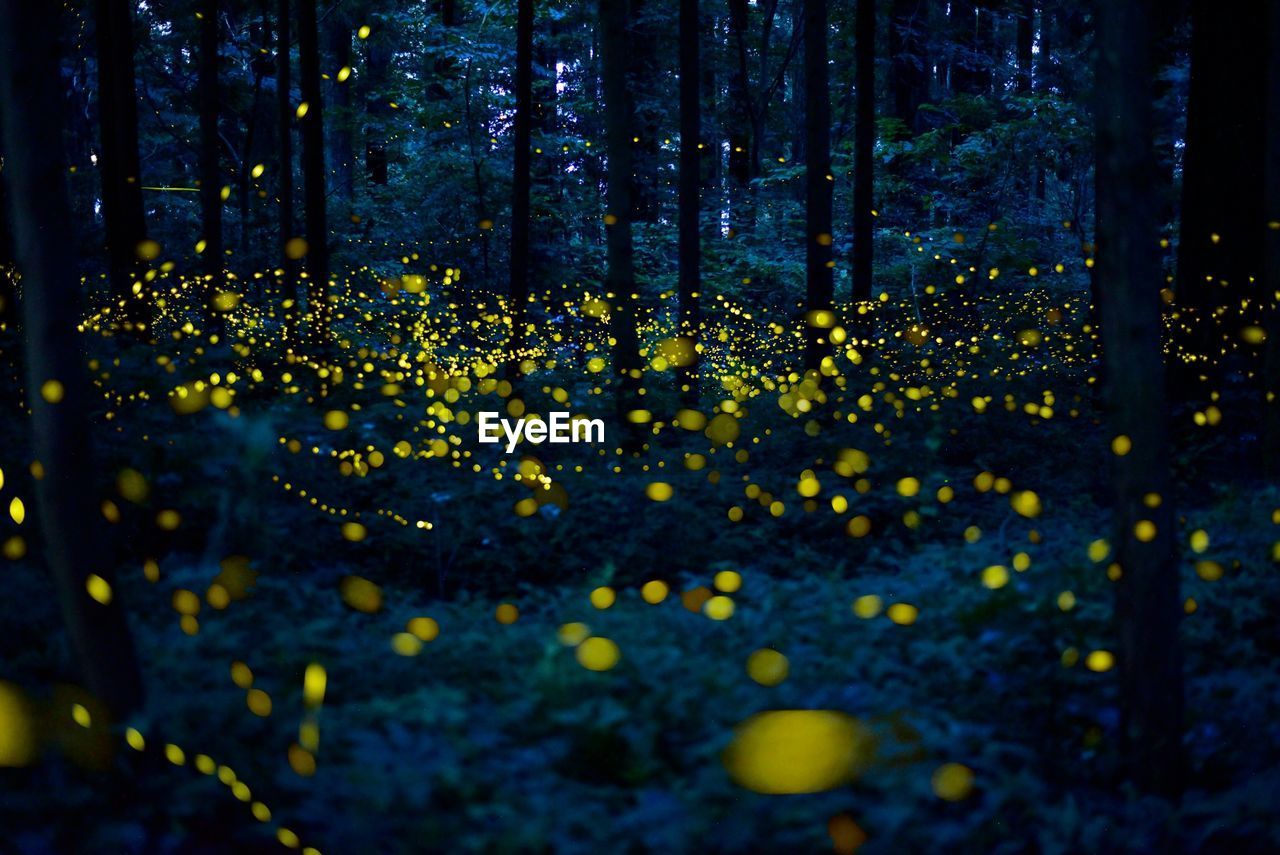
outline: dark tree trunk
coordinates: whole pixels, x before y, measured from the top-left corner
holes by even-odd
[[[623,444],[635,450],[639,445],[639,437],[626,415],[636,407],[642,365],[639,355],[633,303],[635,288],[632,235],[633,209],[633,109],[627,83],[627,4],[611,0],[599,0],[599,15],[608,174],[608,193],[606,223],[607,253],[606,293],[610,306],[611,333],[614,339],[613,366],[616,388],[615,402],[619,427],[630,431]]]
[[[389,181],[389,162],[384,123],[390,111],[386,89],[388,76],[392,57],[387,42],[389,34],[380,29],[374,31],[365,42],[366,62],[365,89],[366,93],[365,162],[367,179],[372,185],[385,186]]]
[[[806,369],[818,369],[830,350],[827,330],[832,324],[821,319],[830,317],[833,296],[832,251],[832,182],[830,178],[830,110],[828,86],[827,37],[827,8],[825,0],[806,0],[803,13],[804,43],[806,231],[806,272],[807,308],[804,364]]]
[[[730,104],[728,128],[728,161],[730,224],[731,235],[741,230],[751,219],[749,196],[752,142],[750,132],[752,125],[749,103],[747,61],[745,44],[748,15],[747,0],[729,0],[729,65],[731,69],[728,86],[728,95]]]
[[[925,0],[894,0],[890,25],[890,85],[894,117],[900,119],[912,131],[918,130],[918,109],[928,97],[928,88],[930,59],[925,48],[925,38],[929,22],[929,3]]]
[[[99,473],[92,460],[89,409],[90,393],[77,323],[80,313],[80,286],[73,265],[67,263],[67,248],[73,245],[63,159],[58,14],[61,6],[51,3],[3,0],[0,6],[0,146],[6,153],[15,253],[24,277],[23,321],[27,385],[32,414],[33,456],[43,464],[44,476],[34,482],[46,560],[57,589],[62,613],[85,687],[119,717],[142,705],[143,687],[133,644],[107,555],[92,487]],[[92,573],[101,578],[113,595],[91,597],[88,583]]]
[[[700,44],[699,7],[698,0],[680,0],[679,13],[680,158],[679,165],[678,262],[680,334],[696,342],[699,322],[700,262],[701,104]],[[679,368],[677,382],[683,403],[695,407],[699,396],[695,364]]]
[[[701,29],[701,94],[703,105],[703,126],[700,137],[707,142],[703,162],[703,189],[714,201],[719,199],[721,172],[721,161],[720,130],[715,124],[718,113],[719,94],[716,72],[719,43],[718,18],[709,14]]]
[[[1097,91],[1097,221],[1099,278],[1105,281],[1100,309],[1112,434],[1130,438],[1131,451],[1113,458],[1117,560],[1121,573],[1117,586],[1116,619],[1120,640],[1118,660],[1122,696],[1123,744],[1129,776],[1145,790],[1175,797],[1182,787],[1182,675],[1177,633],[1182,611],[1175,544],[1177,529],[1171,501],[1161,340],[1162,323],[1159,291],[1164,279],[1158,254],[1158,203],[1153,187],[1151,36],[1151,0],[1099,4],[1097,78],[1109,82]],[[1153,495],[1159,500],[1153,509],[1146,498]]]
[[[640,138],[634,149],[636,176],[633,201],[635,222],[656,223],[660,220],[663,193],[660,186],[661,150],[661,129],[667,115],[660,105],[661,89],[661,71],[658,57],[659,33],[657,16],[664,13],[650,8],[645,0],[630,0],[631,12],[628,34],[628,59],[631,83],[637,90],[657,97],[647,98],[639,110],[632,99],[635,128],[633,136]]]
[[[352,101],[350,80],[344,81],[338,79],[339,70],[351,66],[351,20],[346,14],[337,13],[330,15],[326,22],[328,50],[333,69],[330,73],[334,108],[328,124],[330,155],[332,166],[332,187],[334,195],[349,207],[354,198],[354,143],[352,129]]]
[[[219,163],[220,150],[219,125],[218,70],[220,37],[219,0],[201,0],[200,47],[197,84],[200,115],[200,134],[199,165],[201,178],[200,195],[204,249],[202,255],[205,280],[203,297],[209,324],[216,329],[220,323],[214,304],[214,298],[223,288],[224,265],[222,175]]]
[[[1239,16],[1228,14],[1210,0],[1192,0],[1191,72],[1184,157],[1182,214],[1177,276],[1177,304],[1194,328],[1189,347],[1200,354],[1220,349],[1214,325],[1238,321],[1238,311],[1230,310],[1220,322],[1211,316],[1218,307],[1235,306],[1250,290],[1250,277],[1260,277],[1265,223],[1263,206],[1265,126],[1264,112],[1257,107],[1267,99],[1263,26],[1241,26]],[[1189,371],[1180,371],[1184,383],[1174,394],[1187,395],[1198,385]],[[1224,330],[1235,340],[1237,329]]]
[[[1017,72],[1015,89],[1020,94],[1031,93],[1033,81],[1033,56],[1035,11],[1034,0],[1021,0],[1018,11],[1016,30],[1016,52]]]
[[[1266,308],[1266,343],[1264,372],[1265,442],[1265,471],[1274,480],[1280,477],[1280,295],[1280,232],[1280,6],[1274,3],[1268,6],[1267,23],[1267,98],[1266,105],[1267,127],[1265,179],[1265,217],[1267,224],[1263,286],[1263,303]]]
[[[296,237],[294,209],[293,125],[295,113],[291,98],[291,15],[290,0],[278,0],[277,15],[277,107],[280,130],[280,159],[278,188],[279,202],[279,242],[283,257],[281,268],[284,272],[282,287],[283,309],[286,342],[292,343],[297,339],[299,265],[287,249],[291,240]]]
[[[9,205],[7,184],[4,171],[0,169],[0,323],[8,322],[17,312],[15,300],[16,294],[14,276],[14,255],[11,226],[9,220]],[[3,125],[0,123],[0,162],[4,160],[3,142],[4,136]],[[11,399],[5,398],[6,403]]]
[[[875,107],[875,37],[876,31],[875,0],[858,0],[855,21],[855,60],[857,101],[855,132],[853,220],[852,295],[854,300],[868,300],[871,296],[873,272],[873,168],[876,114]]]
[[[532,117],[532,70],[533,0],[518,0],[517,13],[515,87],[516,107],[514,122],[514,172],[513,177],[509,296],[512,325],[508,370],[509,377],[519,377],[523,355],[529,284],[530,242],[530,145]]]
[[[992,81],[991,54],[992,34],[992,14],[987,5],[990,0],[953,0],[950,5],[952,29],[956,50],[951,66],[951,77],[952,89],[956,94],[981,95],[990,92]]]
[[[300,65],[302,98],[308,107],[301,121],[307,252],[309,339],[314,346],[323,346],[328,339],[330,311],[328,300],[329,263],[323,109],[320,79],[316,9],[316,0],[300,0],[298,10]]]
[[[147,237],[141,186],[138,140],[137,98],[134,79],[134,39],[130,6],[127,0],[95,0],[97,37],[99,113],[102,138],[100,169],[102,180],[102,206],[113,295],[122,308],[124,326],[142,331],[150,319],[143,296],[133,294],[134,283],[142,280],[137,248]]]

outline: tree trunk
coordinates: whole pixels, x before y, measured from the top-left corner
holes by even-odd
[[[4,0],[0,4],[0,127],[5,135],[0,145],[6,153],[16,257],[24,275],[23,321],[27,383],[33,420],[34,452],[45,472],[34,484],[47,562],[57,589],[62,612],[85,687],[119,717],[141,706],[144,691],[119,591],[108,587],[109,597],[96,587],[99,599],[90,596],[88,583],[94,573],[108,586],[114,581],[92,496],[99,472],[92,461],[88,385],[76,324],[81,315],[79,280],[66,255],[72,243],[63,158],[58,14],[60,6],[51,3]]]
[[[199,120],[200,134],[199,164],[201,179],[200,188],[203,240],[202,265],[205,278],[203,298],[207,320],[211,328],[218,329],[221,320],[214,306],[214,297],[223,290],[224,266],[222,176],[219,164],[221,144],[219,133],[218,67],[220,37],[219,0],[202,0],[200,20],[200,48],[197,85],[200,116]]]
[[[1158,253],[1158,203],[1154,192],[1151,103],[1151,0],[1099,4],[1097,78],[1109,82],[1097,91],[1097,221],[1099,278],[1105,281],[1100,308],[1112,435],[1128,437],[1132,450],[1113,458],[1116,558],[1121,574],[1117,585],[1116,620],[1120,638],[1118,661],[1122,695],[1123,745],[1129,775],[1144,790],[1175,796],[1182,786],[1182,676],[1177,633],[1182,611],[1175,544],[1176,526],[1170,495],[1166,408],[1161,345],[1162,324],[1159,291],[1164,280]]]
[[[893,0],[890,28],[890,86],[893,104],[894,117],[899,119],[913,132],[918,130],[918,108],[928,97],[929,59],[925,47],[925,36],[929,22],[929,3],[925,0]]]
[[[827,329],[832,325],[822,319],[830,316],[833,297],[832,254],[832,182],[830,178],[830,109],[828,87],[827,32],[827,6],[825,0],[805,0],[803,16],[804,36],[804,58],[806,181],[806,272],[807,308],[804,364],[807,370],[818,369],[830,350]]]
[[[372,185],[385,186],[389,183],[389,165],[384,123],[390,111],[386,89],[388,75],[392,58],[387,43],[389,34],[380,29],[376,30],[365,40],[366,58],[366,73],[364,78],[366,121],[364,134],[365,138],[365,163],[367,179]]]
[[[287,248],[296,235],[294,212],[294,177],[292,129],[295,113],[291,97],[291,17],[290,0],[278,0],[277,15],[277,106],[280,128],[279,205],[279,241],[283,258],[281,268],[284,272],[282,292],[285,342],[291,345],[297,339],[299,263],[290,254]]]
[[[323,112],[319,64],[316,0],[299,0],[299,40],[302,98],[308,107],[301,121],[307,252],[309,339],[314,346],[323,346],[329,335],[330,307],[328,301],[329,259]]]
[[[1257,107],[1267,99],[1263,26],[1241,26],[1239,20],[1208,0],[1192,0],[1191,71],[1184,156],[1182,213],[1177,272],[1177,305],[1193,328],[1186,347],[1201,356],[1221,349],[1217,325],[1238,321],[1239,311],[1232,307],[1222,319],[1213,318],[1214,311],[1222,306],[1238,307],[1242,298],[1250,295],[1250,277],[1261,276],[1265,221],[1263,200],[1265,128],[1264,112]],[[1174,394],[1194,394],[1201,370],[1179,370],[1180,383]],[[1235,341],[1237,329],[1223,330]]]
[[[736,234],[752,219],[749,200],[752,143],[750,131],[752,125],[749,104],[747,63],[745,43],[748,15],[747,0],[729,0],[729,41],[728,48],[731,72],[729,76],[728,93],[730,103],[728,135],[729,146],[727,171],[729,180],[730,235]]]
[[[1264,371],[1264,430],[1265,470],[1273,481],[1280,477],[1280,6],[1274,3],[1268,6],[1267,25],[1267,99],[1266,104],[1267,130],[1265,172],[1265,197],[1267,229],[1265,240],[1265,266],[1262,293],[1263,304],[1266,309],[1266,343]]]
[[[873,271],[873,168],[876,114],[875,107],[875,0],[858,0],[855,21],[855,62],[857,102],[855,128],[853,222],[852,296],[854,301],[871,299]]]
[[[14,275],[14,263],[13,248],[8,208],[9,204],[7,184],[4,171],[0,169],[0,323],[8,323],[16,313],[17,309],[15,301],[16,293]],[[4,135],[2,122],[0,118],[0,162],[4,160],[3,143]],[[16,396],[11,399],[7,396],[2,400],[6,403],[16,403]]]
[[[134,37],[128,0],[95,0],[97,36],[99,113],[102,141],[100,168],[102,179],[102,207],[113,296],[123,311],[123,325],[140,333],[146,328],[150,318],[143,295],[133,293],[134,282],[143,282],[137,248],[147,237],[141,186],[138,140],[137,98],[134,77]]]
[[[515,87],[516,104],[514,122],[514,171],[513,175],[509,297],[512,327],[508,368],[508,376],[515,378],[519,376],[524,347],[530,259],[530,145],[532,117],[532,64],[533,0],[518,0],[517,13]]]
[[[330,118],[328,130],[333,174],[333,192],[348,208],[354,199],[354,143],[352,131],[351,80],[343,81],[338,79],[338,71],[351,66],[351,18],[339,12],[330,15],[326,22],[328,50],[333,69],[330,74],[334,109]]]
[[[680,158],[679,163],[678,260],[680,335],[696,342],[699,322],[700,262],[701,105],[699,0],[680,0],[679,15]],[[677,369],[677,382],[683,403],[696,407],[699,395],[695,363]]]
[[[1034,0],[1021,0],[1018,13],[1016,29],[1016,52],[1017,72],[1015,89],[1020,94],[1028,94],[1032,91],[1033,73],[1032,64],[1033,56],[1035,13]]]
[[[627,84],[627,4],[613,0],[599,0],[599,17],[608,165],[608,191],[606,225],[607,252],[606,295],[610,305],[611,333],[614,339],[613,364],[616,384],[615,403],[619,428],[629,431],[622,444],[634,450],[640,445],[639,436],[627,416],[636,406],[642,365],[639,356],[633,304],[635,288],[632,234],[634,212],[633,193],[633,108]]]

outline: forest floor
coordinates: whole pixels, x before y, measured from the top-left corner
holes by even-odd
[[[335,313],[341,376],[283,362],[272,319],[245,302],[227,313],[225,343],[208,346],[172,311],[163,348],[90,335],[103,410],[98,414],[106,516],[118,518],[119,595],[128,606],[150,695],[145,714],[130,722],[147,747],[131,751],[119,730],[74,722],[72,704],[95,705],[70,686],[52,587],[31,558],[9,564],[0,619],[0,677],[27,687],[48,721],[43,762],[4,773],[0,824],[19,851],[276,851],[281,844],[330,852],[475,851],[1265,851],[1280,848],[1280,675],[1276,675],[1280,490],[1250,479],[1238,439],[1250,432],[1248,401],[1225,394],[1207,428],[1179,411],[1176,507],[1182,529],[1190,791],[1176,808],[1119,784],[1107,475],[1110,441],[1092,391],[1086,316],[1079,298],[1043,290],[997,292],[960,318],[945,300],[880,304],[874,348],[841,347],[822,387],[785,372],[798,348],[789,318],[718,300],[708,307],[700,414],[679,411],[669,364],[681,358],[665,313],[642,316],[648,394],[635,422],[646,447],[619,454],[612,421],[605,446],[541,446],[513,455],[476,442],[475,412],[507,409],[506,388],[491,369],[507,330],[499,302],[448,288],[438,270],[390,292],[368,273],[349,281]],[[530,342],[539,353],[519,391],[530,412],[611,413],[605,301],[568,290],[542,294]],[[838,711],[856,758],[854,780],[803,796],[758,793],[744,783],[782,773],[739,747],[757,712],[786,709]],[[8,492],[30,491],[23,458],[7,453]],[[8,425],[5,440],[20,443],[23,424]]]

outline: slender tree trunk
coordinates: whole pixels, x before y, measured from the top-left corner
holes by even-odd
[[[929,3],[925,0],[893,0],[890,27],[890,87],[893,104],[893,115],[904,123],[913,132],[918,130],[918,108],[928,98],[929,60],[923,40],[929,24]]]
[[[203,300],[207,320],[213,330],[220,328],[220,319],[214,307],[214,297],[223,290],[224,266],[222,176],[219,161],[221,146],[219,135],[218,66],[220,37],[219,0],[202,0],[200,20],[200,49],[197,86],[200,115],[199,123],[200,133],[199,165],[201,178],[200,195],[204,249],[202,255],[205,280]]]
[[[338,79],[339,70],[351,66],[351,20],[347,14],[339,12],[330,15],[326,22],[328,50],[333,69],[330,73],[334,109],[328,127],[333,175],[333,193],[348,209],[354,199],[354,143],[352,129],[351,85],[349,80],[343,81]]]
[[[7,184],[3,170],[0,170],[0,323],[8,322],[16,313],[17,309],[15,301],[16,293],[14,277],[14,255],[11,226],[9,220],[9,205]],[[0,118],[0,163],[4,160],[3,144],[4,134],[1,116]],[[5,403],[11,402],[6,396]]]
[[[1180,791],[1184,774],[1181,746],[1183,698],[1178,628],[1182,613],[1175,542],[1177,532],[1169,488],[1167,420],[1161,345],[1162,326],[1159,293],[1163,278],[1158,252],[1158,203],[1154,192],[1151,96],[1151,0],[1098,4],[1097,79],[1109,82],[1097,90],[1097,220],[1099,277],[1107,282],[1101,297],[1101,322],[1112,434],[1128,437],[1132,450],[1113,459],[1117,561],[1121,574],[1117,585],[1116,618],[1120,639],[1118,661],[1123,707],[1123,738],[1129,775],[1144,789],[1174,797]]]
[[[67,264],[67,248],[73,245],[63,159],[58,12],[58,4],[17,0],[0,0],[0,146],[6,153],[16,257],[24,275],[23,321],[27,383],[33,420],[34,454],[44,467],[44,476],[35,482],[37,506],[47,562],[57,588],[62,612],[85,686],[119,717],[142,705],[143,688],[131,635],[109,563],[91,487],[99,474],[92,460],[88,384],[76,324],[80,314],[80,289],[73,265]],[[112,592],[108,598],[95,583],[98,600],[89,594],[92,573]]]
[[[1266,344],[1264,372],[1265,442],[1265,471],[1274,480],[1280,477],[1280,6],[1274,3],[1268,6],[1267,23],[1267,100],[1266,104],[1267,130],[1265,172],[1265,197],[1267,229],[1265,240],[1265,264],[1262,293],[1263,304],[1266,309]]]
[[[728,161],[730,224],[731,237],[752,220],[749,199],[752,141],[750,132],[752,127],[749,103],[747,61],[745,44],[748,15],[747,0],[729,0],[729,43],[730,69],[728,94],[730,105],[728,135],[729,146]]]
[[[700,263],[701,103],[699,0],[680,0],[679,15],[680,158],[679,163],[678,261],[680,335],[696,343],[699,321]],[[699,396],[696,364],[692,364],[678,368],[677,382],[683,403],[695,407]]]
[[[508,375],[513,378],[519,376],[525,341],[526,314],[528,302],[530,256],[530,177],[531,157],[533,0],[518,0],[517,13],[515,87],[516,107],[514,122],[514,171],[513,175],[509,297],[512,322]]]
[[[1016,28],[1016,52],[1017,72],[1015,89],[1020,94],[1031,93],[1033,80],[1033,56],[1035,13],[1034,0],[1021,0],[1019,7]]]
[[[632,225],[634,214],[633,106],[627,84],[627,4],[611,0],[598,0],[608,171],[608,190],[606,224],[607,258],[606,293],[610,306],[611,333],[614,339],[613,366],[616,381],[615,402],[619,427],[629,431],[623,445],[633,449],[639,448],[639,437],[627,416],[636,406],[642,365],[639,356],[634,313],[635,280],[633,258]]]
[[[387,42],[389,34],[378,28],[365,40],[366,64],[364,79],[366,120],[365,129],[365,166],[368,183],[379,186],[386,186],[389,181],[389,162],[384,123],[390,111],[386,90],[389,71],[392,57]],[[442,69],[441,74],[447,73],[450,69]]]
[[[853,222],[852,296],[855,301],[871,299],[873,271],[873,169],[876,114],[875,107],[875,35],[876,31],[875,0],[857,0],[855,25],[855,63],[857,99],[855,131]]]
[[[102,139],[102,155],[99,162],[102,179],[102,206],[113,295],[123,312],[123,325],[141,333],[150,321],[144,294],[134,294],[134,284],[143,282],[137,248],[147,237],[141,186],[138,141],[137,98],[134,77],[134,39],[129,0],[94,0],[97,35],[99,113]]]
[[[701,30],[701,96],[704,107],[701,139],[708,141],[704,153],[703,190],[718,206],[720,197],[721,163],[722,154],[720,142],[721,134],[716,124],[719,97],[716,70],[719,45],[719,31],[718,18],[713,14],[707,15]],[[708,224],[709,228],[718,228],[719,214]]]
[[[297,340],[299,263],[290,254],[287,248],[296,235],[294,211],[293,125],[295,113],[291,98],[291,15],[290,0],[278,0],[277,15],[277,106],[280,129],[279,205],[279,241],[283,257],[281,268],[284,276],[282,291],[285,341],[290,345]]]
[[[1212,0],[1192,0],[1191,62],[1176,291],[1178,307],[1193,331],[1178,343],[1199,357],[1221,351],[1220,332],[1237,341],[1240,302],[1251,295],[1250,279],[1262,275],[1262,248],[1265,240],[1264,179],[1265,118],[1258,106],[1267,99],[1264,26],[1241,26],[1238,15],[1228,15]],[[1214,372],[1202,363],[1190,364],[1174,361],[1175,395],[1184,399],[1207,391],[1199,377],[1210,379]],[[1214,313],[1225,306],[1227,310],[1220,318]]]
[[[828,87],[827,34],[827,6],[825,0],[805,0],[803,16],[804,36],[804,57],[806,189],[806,270],[807,308],[804,364],[807,370],[818,369],[830,350],[828,335],[833,295],[832,254],[832,182],[830,178],[830,109]]]
[[[323,109],[320,79],[316,9],[316,0],[300,0],[298,8],[300,67],[303,102],[307,104],[307,110],[301,120],[303,155],[304,201],[306,223],[308,292],[309,338],[313,346],[323,346],[329,335],[330,306],[328,302],[329,263]]]

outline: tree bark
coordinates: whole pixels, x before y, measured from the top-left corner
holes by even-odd
[[[1035,13],[1034,0],[1021,0],[1018,12],[1016,28],[1016,55],[1017,69],[1015,89],[1018,94],[1031,93],[1033,80],[1033,56]]]
[[[297,340],[298,308],[298,281],[300,267],[296,259],[290,258],[286,248],[296,235],[294,205],[293,126],[295,112],[291,97],[291,11],[290,0],[278,0],[277,13],[277,107],[280,129],[279,204],[279,243],[283,257],[281,267],[283,271],[282,294],[285,342],[290,345]]]
[[[1121,575],[1117,584],[1116,621],[1120,639],[1118,661],[1122,700],[1122,742],[1128,774],[1142,789],[1173,797],[1180,791],[1184,775],[1181,744],[1183,699],[1178,630],[1182,612],[1175,544],[1176,527],[1169,488],[1167,420],[1161,345],[1162,320],[1159,292],[1164,279],[1158,253],[1158,203],[1153,190],[1153,143],[1151,105],[1151,0],[1098,4],[1097,79],[1108,81],[1097,89],[1097,220],[1099,277],[1106,282],[1100,304],[1111,434],[1128,437],[1132,450],[1113,458],[1116,558]]]
[[[1267,21],[1267,97],[1266,106],[1267,128],[1265,174],[1265,218],[1267,222],[1262,300],[1266,311],[1266,348],[1264,358],[1264,465],[1266,473],[1274,480],[1280,477],[1280,6],[1273,3],[1268,6]]]
[[[619,426],[628,432],[622,444],[634,451],[639,445],[639,436],[626,415],[636,407],[641,369],[633,306],[635,287],[632,232],[634,209],[633,106],[627,84],[627,4],[613,0],[599,0],[600,40],[608,164],[608,188],[606,226],[607,254],[606,293],[610,306],[611,333],[614,339],[613,364],[616,385],[615,406]]]
[[[219,162],[221,143],[219,136],[218,66],[220,37],[219,0],[202,0],[200,20],[200,48],[197,85],[200,116],[199,121],[200,135],[199,166],[201,178],[200,195],[204,247],[202,255],[204,277],[203,297],[206,316],[211,328],[218,329],[220,320],[214,305],[214,298],[223,288],[224,264],[222,178]]]
[[[910,131],[918,131],[918,111],[921,104],[928,98],[929,58],[926,54],[924,38],[929,22],[929,3],[925,0],[893,0],[890,27],[890,87],[893,104],[893,115],[904,123]]]
[[[1215,308],[1234,304],[1249,291],[1249,278],[1261,275],[1265,220],[1263,209],[1265,118],[1258,106],[1267,99],[1263,26],[1241,26],[1236,15],[1226,15],[1212,0],[1192,0],[1191,72],[1184,157],[1182,212],[1176,289],[1178,306],[1198,328],[1190,346],[1201,353],[1220,346],[1209,328]]]
[[[85,687],[120,717],[142,705],[143,685],[119,592],[114,589],[105,603],[88,595],[88,579],[94,573],[110,586],[114,580],[93,498],[98,471],[92,460],[88,384],[76,325],[80,315],[80,287],[73,265],[67,264],[67,248],[73,246],[63,150],[59,61],[58,5],[24,0],[0,0],[0,128],[4,135],[0,145],[7,154],[10,206],[17,260],[24,274],[23,322],[27,384],[32,412],[35,455],[45,472],[34,484],[46,559],[57,589],[61,608]],[[60,384],[61,396],[45,393],[53,382]]]
[[[516,105],[514,121],[514,172],[513,176],[509,295],[512,329],[509,351],[508,375],[513,378],[519,377],[525,339],[526,314],[528,301],[530,253],[530,184],[531,152],[533,0],[518,0],[517,13],[515,87]]]
[[[351,66],[351,20],[348,15],[337,12],[330,15],[326,22],[328,50],[333,69],[331,73],[334,110],[330,118],[328,130],[333,175],[332,180],[334,195],[349,208],[355,196],[354,171],[354,142],[352,130],[351,85],[350,78],[346,81],[339,81],[337,77],[339,70]]]
[[[829,317],[833,298],[832,253],[832,182],[830,178],[830,114],[827,59],[827,6],[825,0],[806,0],[803,13],[804,43],[806,233],[806,288],[807,292],[804,365],[807,370],[818,369],[830,350],[827,329],[815,322],[825,312]]]
[[[303,102],[307,104],[307,110],[301,120],[303,153],[304,201],[306,223],[308,294],[309,338],[313,346],[322,347],[329,336],[330,307],[328,301],[329,260],[323,110],[319,64],[316,0],[300,0],[298,8],[300,67]]]
[[[852,296],[855,301],[871,299],[873,271],[873,169],[876,114],[875,105],[875,39],[876,29],[875,0],[858,0],[855,21],[855,82],[857,97],[855,128],[853,223]]]
[[[133,292],[134,282],[143,282],[137,249],[147,236],[141,185],[138,139],[137,97],[134,78],[134,38],[129,0],[95,0],[97,39],[99,113],[102,141],[102,154],[99,167],[102,179],[102,207],[113,296],[123,313],[123,327],[142,333],[150,321],[144,296]]]
[[[701,109],[700,33],[698,0],[679,0],[679,65],[680,141],[678,219],[678,262],[680,335],[696,342],[700,318],[699,304],[700,290],[700,259]],[[682,401],[687,405],[696,406],[699,397],[696,364],[692,364],[678,368],[677,381]]]

